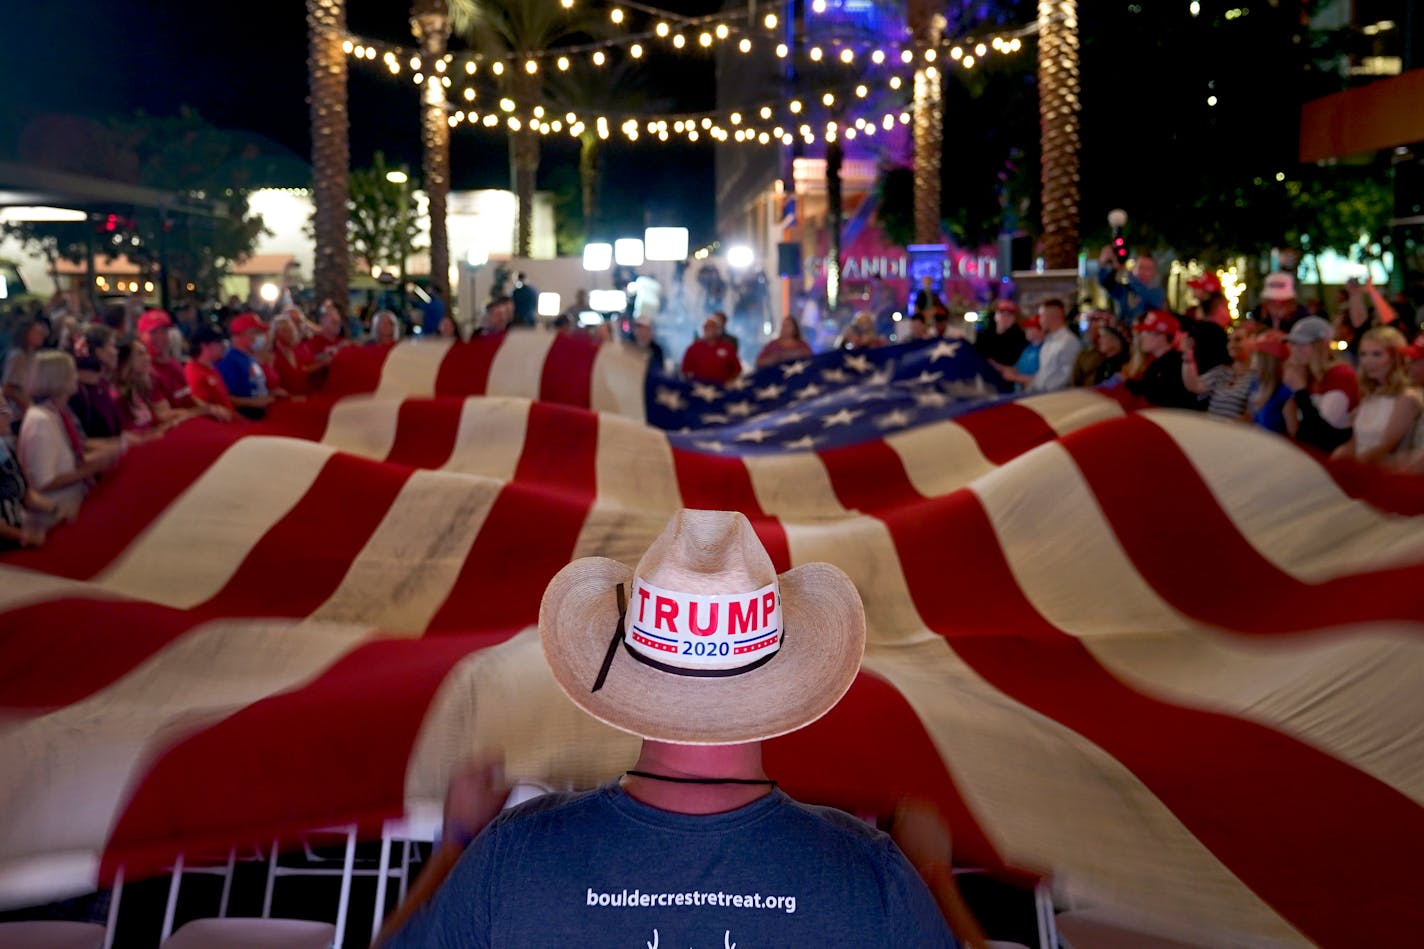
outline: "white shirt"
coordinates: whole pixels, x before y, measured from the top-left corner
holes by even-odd
[[[1082,347],[1078,338],[1066,325],[1046,334],[1040,349],[1038,370],[1024,389],[1029,392],[1047,392],[1067,388],[1071,382],[1073,368]]]
[[[17,456],[30,486],[38,491],[59,476],[75,470],[77,466],[74,452],[59,413],[63,409],[45,402],[30,405],[23,418],[17,444]],[[56,502],[60,516],[71,516],[77,511],[89,488],[83,480],[55,490],[41,492],[45,497]]]

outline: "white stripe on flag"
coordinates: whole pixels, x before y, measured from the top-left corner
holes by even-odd
[[[362,395],[344,398],[332,407],[321,443],[341,451],[376,460],[385,460],[394,444],[397,432],[401,402],[399,398]]]
[[[1032,396],[1019,400],[1017,404],[1035,411],[1060,436],[1097,422],[1123,415],[1125,410],[1113,399],[1090,389],[1072,388],[1064,390]]]
[[[606,344],[600,347],[594,360],[590,398],[591,407],[597,411],[616,414],[640,422],[645,421],[645,404],[644,383],[647,372],[647,355],[628,346],[616,344]]]
[[[70,597],[89,597],[106,600],[123,598],[118,594],[108,590],[103,590],[85,582],[54,576],[7,565],[0,564],[0,610],[11,610],[42,601]]]
[[[380,382],[376,391],[376,396],[417,397],[429,397],[434,395],[436,379],[442,362],[453,344],[453,340],[421,338],[400,343],[392,348],[382,366]]]
[[[178,608],[191,608],[219,592],[265,533],[302,499],[335,449],[295,439],[254,436],[237,441],[161,514],[96,580],[99,585],[127,595]]]
[[[766,514],[784,518],[806,518],[816,520],[840,517],[847,513],[836,494],[825,466],[814,452],[796,452],[781,454],[745,456],[742,460],[748,472],[760,506]]]
[[[24,874],[30,855],[57,852],[71,855],[65,872],[86,871],[80,883],[95,885],[99,853],[136,779],[166,748],[265,697],[308,681],[373,634],[368,628],[311,623],[294,636],[292,622],[225,619],[198,626],[102,690],[82,700],[0,732],[0,761],[44,763],[40,766],[0,768],[0,853],[8,857],[2,875]]]
[[[884,440],[899,456],[911,485],[924,497],[942,496],[963,487],[975,478],[992,469],[994,465],[982,454],[974,437],[962,426],[950,419],[891,434]]]
[[[1424,519],[1383,514],[1363,502],[1348,498],[1328,474],[1289,441],[1247,426],[1229,426],[1189,413],[1158,411],[1145,411],[1142,415],[1166,431],[1184,450],[1220,505],[1257,551],[1281,569],[1310,584],[1332,578],[1424,559]]]
[[[449,458],[441,468],[447,472],[477,475],[507,482],[513,478],[524,446],[531,403],[524,399],[495,397],[472,397],[465,400],[459,422],[454,446]]]
[[[312,616],[317,619],[366,623],[385,630],[414,633],[423,631],[450,593],[494,501],[503,483],[467,475],[418,470],[412,474],[330,598]]]
[[[548,331],[515,328],[506,332],[496,352],[491,365],[486,388],[488,394],[539,399],[543,368],[548,353],[557,337]]]

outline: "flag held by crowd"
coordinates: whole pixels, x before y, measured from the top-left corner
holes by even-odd
[[[810,728],[767,744],[767,769],[795,797],[883,815],[906,795],[928,799],[949,819],[961,861],[1049,875],[1060,897],[1096,904],[1151,930],[1219,945],[1395,944],[1424,929],[1416,855],[1424,848],[1424,769],[1417,724],[1424,716],[1424,504],[1414,484],[1322,464],[1278,437],[1188,413],[1131,412],[1092,390],[975,405],[977,364],[950,340],[773,366],[717,393],[644,375],[634,353],[531,333],[502,339],[349,352],[332,366],[332,399],[291,405],[246,430],[198,420],[133,451],[43,548],[6,554],[0,570],[0,899],[11,907],[83,892],[112,879],[158,871],[179,850],[218,847],[437,805],[452,768],[485,749],[504,748],[511,776],[584,785],[612,778],[632,761],[638,741],[581,715],[551,681],[534,627],[543,586],[570,559],[599,554],[632,563],[679,506],[744,511],[781,571],[810,560],[837,563],[855,582],[867,607],[868,641],[862,672],[843,703]]]

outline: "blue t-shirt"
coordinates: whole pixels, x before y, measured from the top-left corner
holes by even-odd
[[[493,947],[602,946],[630,949],[723,949],[727,947],[957,947],[927,889],[889,837],[843,812],[800,804],[778,791],[736,810],[711,816],[665,812],[634,800],[615,783],[580,794],[549,794],[503,813],[470,845],[438,893],[392,940],[391,947]]]
[[[221,358],[215,363],[215,367],[222,377],[230,395],[241,398],[267,396],[266,377],[261,365],[254,357],[231,345]]]

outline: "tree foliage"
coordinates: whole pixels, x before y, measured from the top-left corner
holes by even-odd
[[[387,165],[384,154],[377,151],[369,168],[352,171],[349,178],[348,223],[348,242],[353,256],[363,264],[364,268],[400,266],[403,257],[424,247],[417,242],[422,234],[417,207],[411,197],[417,186],[413,177],[404,183],[394,182],[386,177],[393,169]]]

